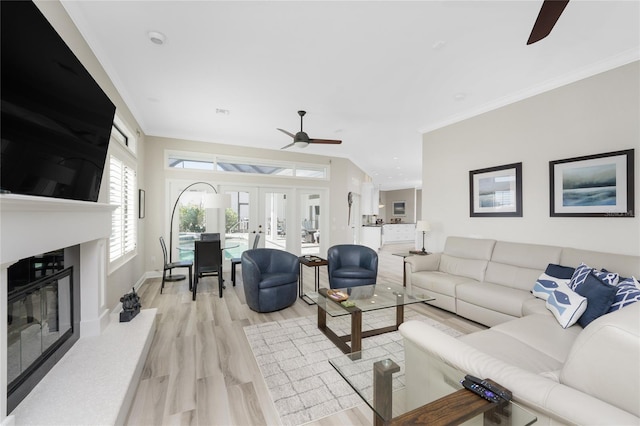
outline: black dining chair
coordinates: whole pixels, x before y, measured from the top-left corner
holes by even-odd
[[[169,262],[167,250],[165,242],[162,236],[159,238],[163,253],[164,264],[162,281],[160,293],[162,294],[163,289],[165,284],[166,276],[167,271],[171,271],[176,268],[188,268],[189,272],[189,290],[192,290],[192,273],[193,261],[183,261]]]
[[[235,285],[236,287],[236,265],[241,264],[241,258],[239,257],[237,258],[232,258],[231,261],[231,279],[234,287]],[[257,233],[255,237],[252,248],[255,249],[257,248],[261,234]]]
[[[202,233],[200,237],[200,240],[203,241],[220,241],[220,233]]]
[[[222,252],[220,239],[209,241],[195,241],[195,250],[194,254],[195,266],[195,275],[192,293],[192,300],[196,301],[197,286],[200,278],[206,276],[218,276],[219,296],[222,297],[224,287],[223,283]]]

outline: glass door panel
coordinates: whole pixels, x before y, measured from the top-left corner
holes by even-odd
[[[249,239],[250,233],[249,229],[250,219],[250,203],[251,199],[249,191],[225,191],[225,194],[230,195],[231,205],[225,210],[225,238],[226,246],[231,247],[225,250],[224,254],[226,258],[239,258],[244,251],[249,247]]]
[[[283,190],[260,189],[260,200],[261,204],[259,211],[261,215],[260,222],[264,230],[265,242],[265,247],[288,251],[288,240],[290,237],[290,227],[291,225],[287,219],[288,213],[287,192]]]
[[[300,242],[302,255],[320,255],[320,243],[322,222],[321,221],[321,194],[315,193],[300,192],[298,197],[299,205],[299,216],[301,219]]]

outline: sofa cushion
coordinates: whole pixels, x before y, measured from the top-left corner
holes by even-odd
[[[483,280],[484,275],[488,261],[486,260],[470,259],[452,256],[443,253],[441,256],[439,268],[441,272],[473,279],[479,281]]]
[[[609,312],[613,312],[635,302],[640,301],[640,285],[634,276],[623,280],[617,285],[616,292],[613,303],[609,309]]]
[[[561,282],[558,286],[549,296],[546,302],[546,306],[552,313],[560,325],[564,328],[570,327],[578,321],[587,309],[587,298],[580,295],[571,290],[566,284]]]
[[[640,304],[632,304],[622,309],[602,316],[591,323],[576,339],[564,365],[560,377],[561,383],[588,394],[635,415],[640,417],[640,362]]]
[[[559,264],[563,265],[576,267],[582,262],[598,269],[605,269],[616,272],[623,276],[640,276],[640,256],[625,255],[609,253],[591,251],[572,248],[563,248]]]
[[[531,293],[496,284],[488,283],[467,282],[459,284],[456,288],[456,297],[462,301],[491,310],[509,315],[517,318],[521,316],[523,303],[532,297]]]
[[[582,296],[587,298],[588,302],[586,310],[578,321],[581,326],[585,327],[591,322],[597,318],[607,313],[615,298],[617,287],[609,285],[604,282],[592,272],[587,275],[585,279],[581,284],[577,286],[575,291]]]
[[[469,334],[458,339],[476,348],[508,363],[535,373],[554,372],[561,369],[581,328],[576,326],[565,329],[558,327],[556,321],[551,315],[532,315],[503,323],[486,330]]]
[[[488,265],[484,280],[489,282],[520,289],[525,291],[529,291],[532,284],[540,274],[550,263],[559,261],[561,251],[560,247],[547,246],[543,245],[497,241],[495,245],[491,259]]]
[[[456,296],[456,286],[463,283],[472,282],[478,283],[465,277],[446,273],[438,271],[422,271],[411,274],[411,286],[433,291],[433,292],[454,297]]]

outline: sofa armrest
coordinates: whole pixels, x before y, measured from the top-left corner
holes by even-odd
[[[441,253],[433,253],[429,255],[420,255],[410,256],[405,258],[405,263],[410,266],[408,268],[405,267],[408,272],[430,271],[434,271],[438,270],[440,262]]]
[[[408,393],[419,392],[415,380],[426,380],[422,372],[431,359],[441,361],[459,371],[483,378],[489,378],[510,390],[513,394],[513,400],[538,416],[552,419],[556,422],[571,424],[637,424],[640,418],[596,398],[550,379],[506,363],[487,354],[420,321],[407,321],[400,326],[400,331],[404,339],[405,351],[405,377]]]

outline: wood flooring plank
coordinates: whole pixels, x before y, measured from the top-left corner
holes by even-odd
[[[232,286],[228,273],[225,273],[226,288],[221,299],[218,294],[217,277],[207,277],[200,280],[195,303],[191,299],[187,281],[167,282],[163,294],[159,293],[161,281],[158,277],[146,280],[138,290],[143,308],[156,308],[158,312],[156,332],[127,421],[129,426],[188,425],[212,426],[217,425],[280,425],[281,421],[245,335],[243,327],[253,324],[316,315],[317,307],[298,299],[293,306],[277,312],[265,314],[252,311],[246,304],[241,274],[239,269],[236,288]],[[379,252],[378,282],[402,284],[403,258],[392,254],[412,249],[411,245],[384,246]],[[366,404],[308,423],[312,426],[373,425],[373,414]],[[425,304],[418,304],[408,307],[464,333],[468,333],[486,328],[448,312]],[[312,268],[303,268],[306,291],[313,291],[314,276]],[[320,287],[328,287],[327,267],[320,267]]]

